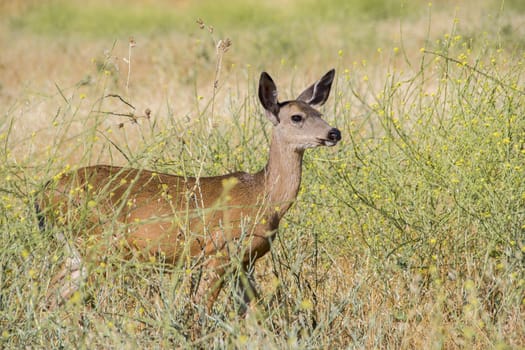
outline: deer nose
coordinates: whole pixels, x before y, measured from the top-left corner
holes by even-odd
[[[332,141],[336,142],[341,140],[341,134],[340,130],[336,129],[337,128],[333,128],[329,131],[328,135],[328,139],[331,141]]]

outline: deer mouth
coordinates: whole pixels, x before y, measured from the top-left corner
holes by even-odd
[[[331,147],[336,145],[338,141],[334,140],[324,139],[319,139],[318,137],[318,141],[320,145],[322,145],[326,146]]]

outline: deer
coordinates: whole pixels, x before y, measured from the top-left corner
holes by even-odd
[[[290,208],[297,197],[301,182],[303,156],[306,149],[322,146],[335,146],[341,139],[341,131],[327,124],[318,109],[328,100],[335,73],[333,68],[293,100],[279,102],[276,85],[268,73],[261,72],[258,90],[258,96],[266,117],[273,126],[267,164],[257,173],[236,172],[212,177],[183,177],[141,169],[104,165],[93,165],[58,174],[44,186],[42,194],[35,204],[40,228],[44,229],[50,225],[75,230],[75,222],[80,224],[80,232],[58,233],[60,241],[64,244],[68,256],[64,267],[51,281],[59,286],[57,305],[69,299],[88,275],[86,261],[101,259],[110,246],[124,243],[125,258],[137,257],[141,259],[161,255],[164,263],[176,265],[185,255],[197,260],[200,276],[192,294],[192,301],[210,313],[223,285],[232,257],[240,254],[240,269],[246,277],[241,285],[241,296],[247,304],[258,297],[253,276],[253,267],[256,261],[268,253],[277,234],[280,221]],[[81,247],[93,240],[102,242],[90,251]]]

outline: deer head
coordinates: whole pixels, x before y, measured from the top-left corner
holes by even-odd
[[[265,71],[261,74],[259,86],[259,98],[265,110],[265,114],[274,126],[274,138],[288,145],[296,151],[302,152],[306,149],[323,145],[328,146],[334,146],[337,142],[341,140],[341,134],[339,130],[332,127],[320,117],[323,115],[315,108],[323,105],[328,98],[335,73],[334,68],[328,72],[320,79],[305,90],[294,100],[279,102],[276,85],[270,76]]]

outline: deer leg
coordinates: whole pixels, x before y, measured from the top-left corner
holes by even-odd
[[[197,307],[197,311],[194,315],[194,322],[191,334],[192,340],[198,339],[201,335],[201,328],[203,324],[205,310],[209,314],[211,313],[213,305],[219,294],[223,284],[223,278],[225,271],[225,259],[211,258],[206,262],[202,268],[200,276],[197,282],[196,291],[193,296],[193,302]],[[199,307],[201,306],[205,306],[204,310]]]
[[[196,305],[202,305],[202,301],[206,303],[206,311],[210,313],[214,303],[218,296],[223,284],[223,279],[229,260],[224,233],[220,230],[217,231],[212,233],[206,243],[202,250],[203,255],[200,257],[205,259],[202,264],[200,277],[198,283],[197,289],[193,299]]]
[[[69,299],[79,288],[82,282],[87,276],[87,267],[82,263],[82,259],[79,251],[75,248],[71,242],[66,242],[67,257],[63,268],[53,278],[51,282],[51,286],[58,286],[58,292],[56,288],[54,288],[48,293],[47,298],[49,305],[49,309],[52,310],[61,305],[65,301]]]
[[[206,262],[202,268],[202,272],[198,284],[197,289],[194,295],[193,300],[196,305],[201,305],[205,302],[206,311],[210,313],[212,309],[213,305],[219,294],[223,284],[223,276],[225,272],[225,259],[211,258]]]
[[[249,309],[253,304],[254,300],[259,298],[255,285],[255,280],[253,274],[253,264],[244,264],[241,270],[237,279],[237,289],[239,294],[242,298],[242,302],[239,308],[238,313],[240,315],[246,315]]]

